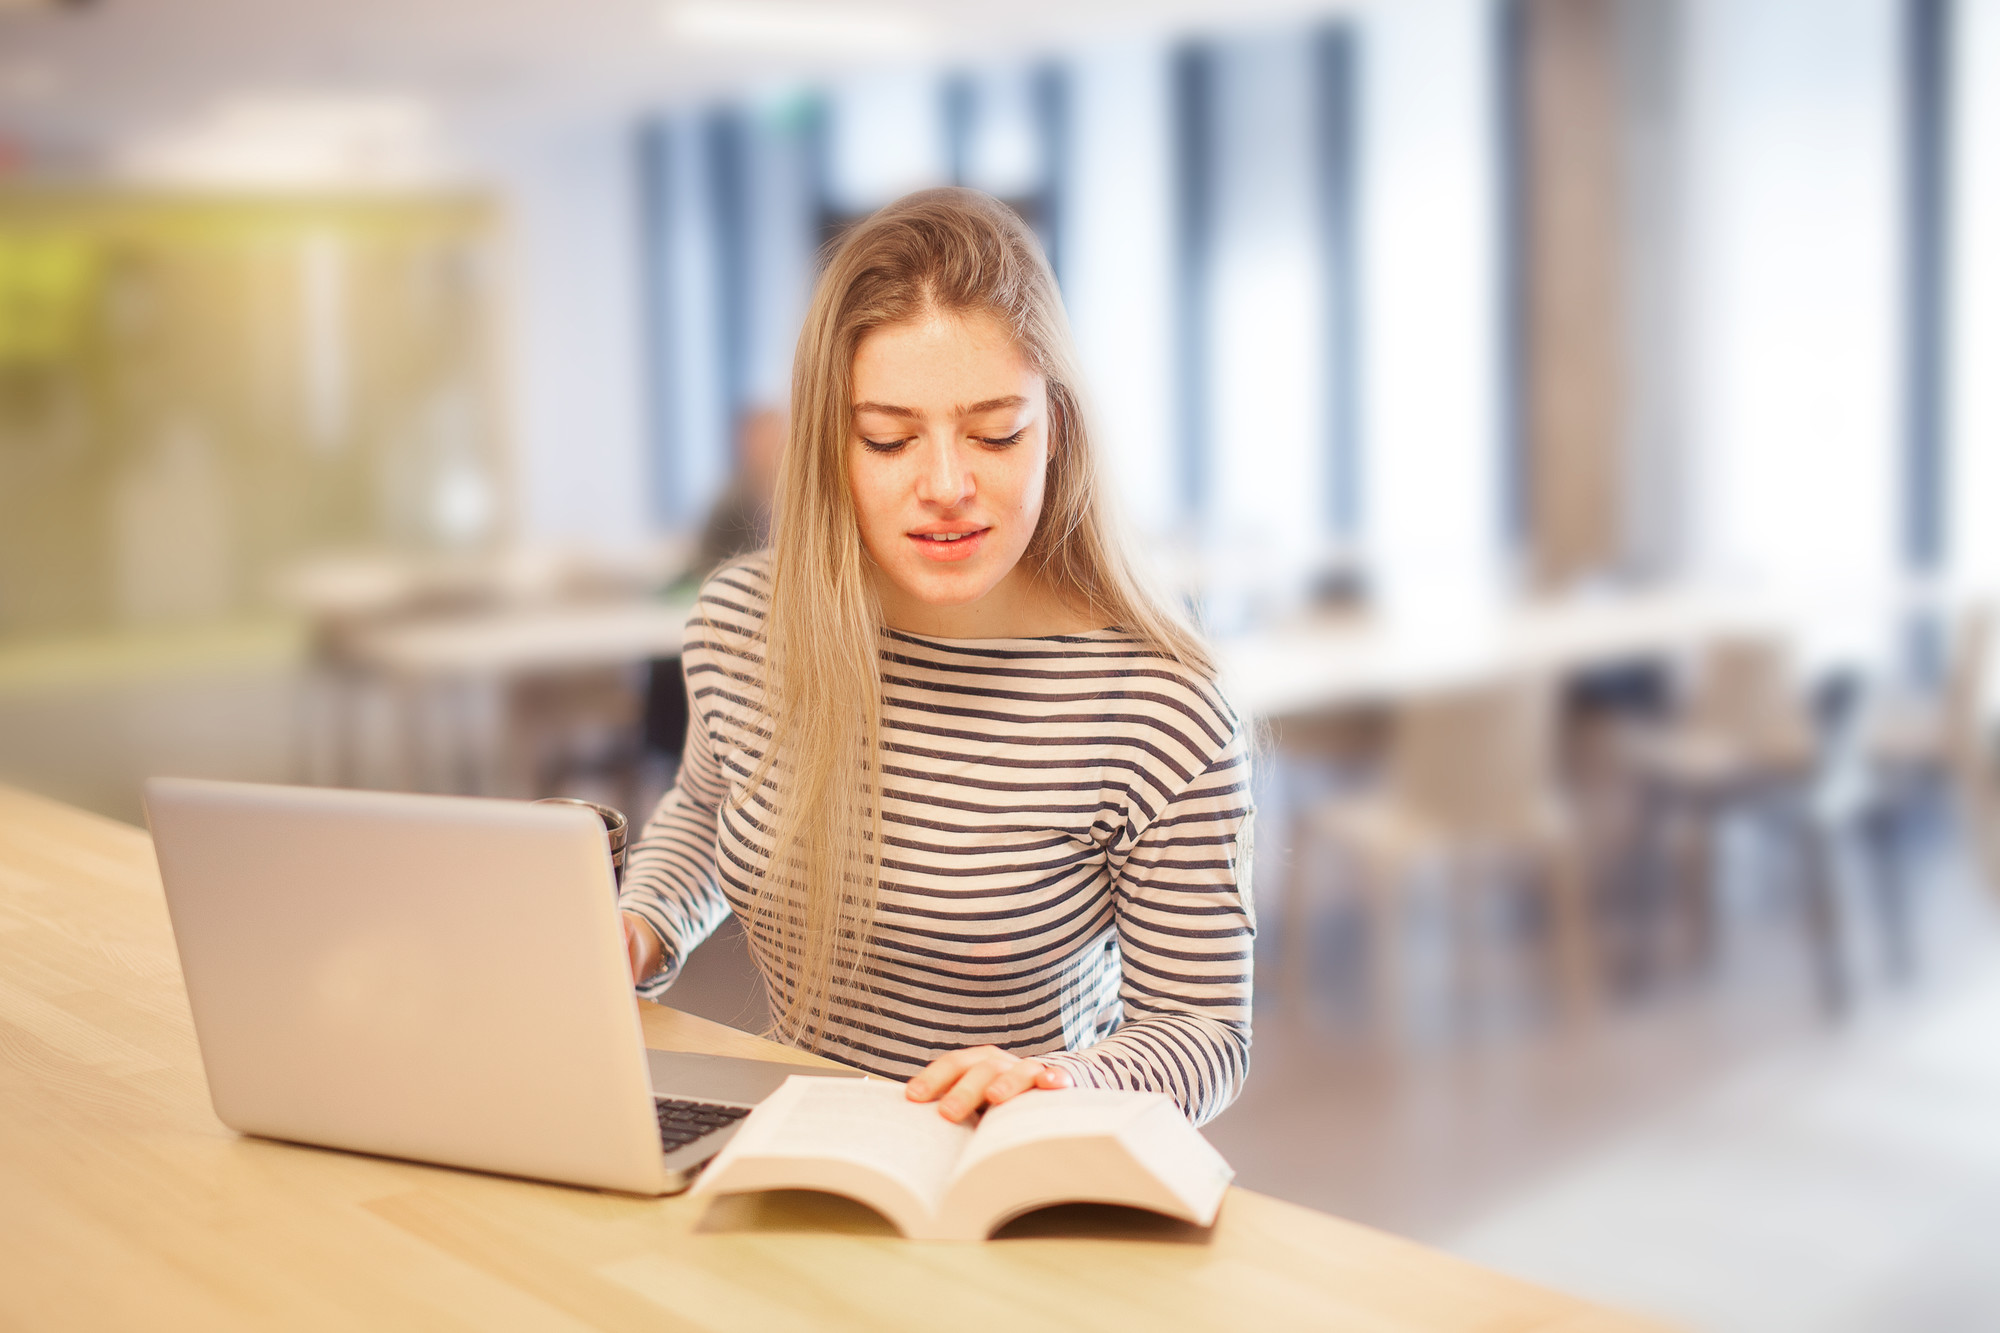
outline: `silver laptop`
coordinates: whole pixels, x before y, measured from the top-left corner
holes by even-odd
[[[640,1194],[677,1192],[732,1135],[738,1120],[793,1073],[861,1076],[784,1064],[645,1050],[629,978],[605,830],[590,810],[522,802],[154,778],[144,795],[213,1105],[222,1122],[246,1134]]]

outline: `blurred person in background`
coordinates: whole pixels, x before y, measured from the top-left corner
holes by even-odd
[[[956,1121],[1032,1088],[1087,1086],[1162,1091],[1199,1124],[1230,1104],[1248,1072],[1251,997],[1250,808],[1245,730],[1217,690],[1210,653],[1174,609],[1142,587],[1109,518],[1085,421],[1067,318],[1041,248],[1017,216],[987,195],[952,188],[914,194],[854,228],[813,296],[795,363],[792,438],[784,453],[772,549],[725,564],[703,587],[684,653],[694,713],[680,772],[631,855],[621,906],[635,985],[652,997],[669,987],[691,950],[734,911],[773,1001],[775,1036],[909,1084],[909,1095]]]
[[[729,560],[769,546],[772,501],[787,430],[787,418],[781,409],[765,405],[745,412],[737,424],[735,474],[706,517],[693,562],[674,584],[673,591],[692,591]],[[649,664],[644,726],[646,750],[665,757],[678,758],[684,745],[689,717],[685,678],[680,657],[653,659]]]
[[[769,546],[771,511],[787,429],[786,415],[780,408],[765,406],[747,411],[739,421],[736,440],[736,472],[708,514],[692,571],[696,583],[704,581],[727,561]]]

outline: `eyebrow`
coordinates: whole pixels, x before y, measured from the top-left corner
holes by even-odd
[[[970,416],[988,412],[1023,407],[1029,402],[1023,395],[1009,395],[955,408],[954,416]],[[854,413],[871,412],[906,419],[919,419],[922,414],[913,408],[868,401],[854,404]]]

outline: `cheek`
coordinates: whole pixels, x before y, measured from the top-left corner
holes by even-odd
[[[1048,457],[1045,449],[1021,460],[1018,465],[1010,470],[1006,483],[1008,490],[1008,506],[1017,517],[1031,521],[1037,518],[1043,505],[1048,467]]]
[[[883,525],[893,523],[896,515],[896,500],[895,489],[889,471],[864,454],[857,453],[849,459],[848,476],[851,495],[864,542],[872,543]]]

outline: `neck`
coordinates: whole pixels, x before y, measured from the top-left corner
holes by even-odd
[[[902,591],[877,569],[870,568],[885,623],[889,628],[924,637],[947,639],[1022,638],[1081,633],[1100,627],[1068,605],[1040,579],[1019,565],[983,596],[969,603],[944,605],[925,602]]]

